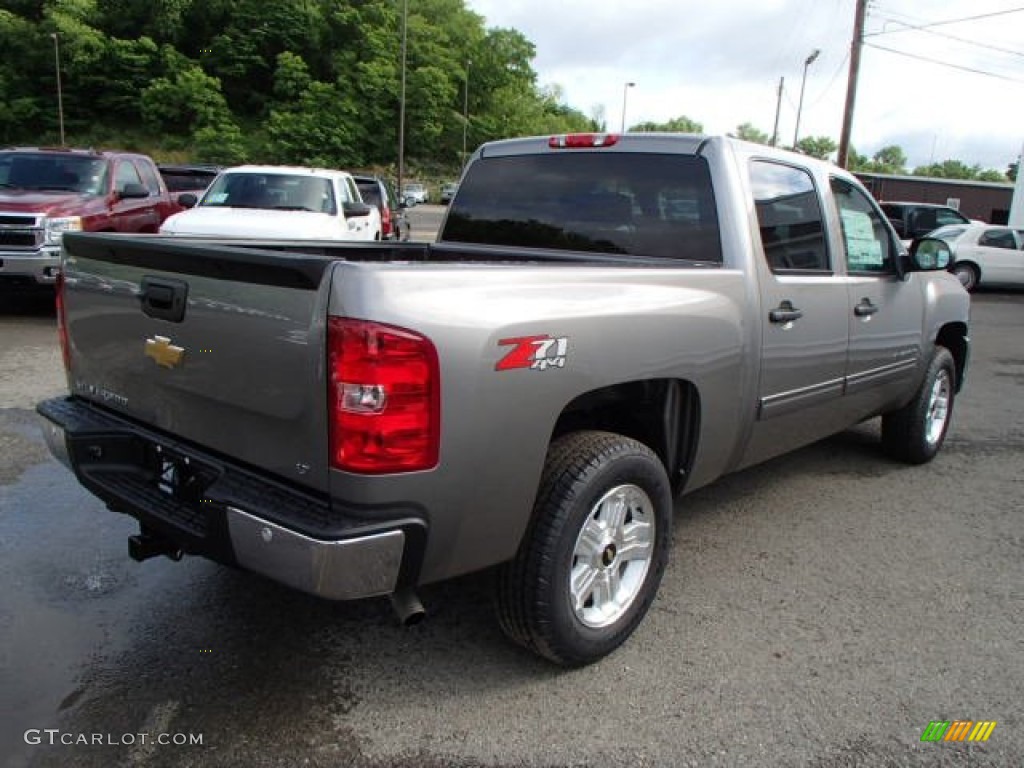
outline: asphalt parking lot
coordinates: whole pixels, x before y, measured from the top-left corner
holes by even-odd
[[[678,502],[672,558],[657,601],[638,633],[618,652],[585,670],[558,670],[505,643],[491,614],[488,572],[422,590],[429,618],[412,629],[397,627],[386,599],[334,605],[198,559],[135,563],[126,556],[133,521],[109,512],[47,454],[35,423],[32,405],[65,386],[49,303],[0,296],[0,581],[0,762],[11,767],[94,766],[762,766],[1007,766],[1024,764],[1024,512],[1024,292],[977,293],[972,310],[973,363],[945,449],[933,463],[918,468],[893,464],[877,451],[875,422],[723,480]],[[998,722],[985,744],[921,743],[928,722],[956,719]]]

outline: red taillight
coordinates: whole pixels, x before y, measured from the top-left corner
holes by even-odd
[[[392,218],[390,209],[386,206],[381,207],[381,225],[382,237],[389,237],[392,232]]]
[[[330,317],[328,329],[330,448],[332,466],[350,472],[375,474],[425,470],[437,465],[440,434],[440,377],[436,350],[428,339],[411,331],[368,321]]]
[[[55,287],[56,307],[56,313],[58,336],[61,349],[64,366],[66,371],[70,371],[70,352],[66,320],[64,301],[64,294],[65,284],[62,270],[57,272]]]
[[[584,148],[607,147],[615,145],[620,137],[616,134],[579,133],[551,136],[549,140],[549,147],[557,149],[564,148]]]

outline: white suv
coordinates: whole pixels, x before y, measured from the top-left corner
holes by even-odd
[[[404,200],[407,204],[412,205],[428,202],[429,198],[428,190],[423,183],[409,183],[404,185],[402,194]]]
[[[364,202],[351,175],[344,171],[282,166],[241,166],[227,169],[218,176],[198,201],[187,195],[179,196],[178,201],[186,206],[191,202],[195,207],[167,218],[159,230],[163,234],[278,239],[368,241],[381,240],[381,218],[377,208]]]

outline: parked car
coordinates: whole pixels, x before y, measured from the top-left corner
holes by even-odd
[[[440,202],[442,205],[446,205],[450,203],[456,192],[458,185],[454,182],[449,182],[442,184],[440,191]]]
[[[913,202],[881,202],[880,206],[901,239],[906,244],[915,239],[926,235],[939,227],[953,225],[966,225],[972,222],[957,210],[948,206]]]
[[[930,237],[942,239],[948,242],[953,252],[954,260],[949,270],[956,275],[966,290],[972,291],[978,286],[998,283],[1024,285],[1024,230],[998,225],[972,224],[942,227],[930,233]]]
[[[218,165],[206,164],[178,165],[159,164],[158,169],[169,191],[173,195],[183,192],[201,192],[205,190],[221,171],[223,167]]]
[[[381,177],[362,175],[353,175],[354,179],[364,202],[377,207],[381,217],[381,235],[383,240],[409,241],[411,234],[411,225],[406,214],[406,204],[398,199],[390,183]]]
[[[152,159],[141,154],[80,149],[23,147],[0,150],[0,280],[36,284],[53,284],[59,272],[59,257],[63,233],[69,231],[102,231],[136,233],[155,233],[163,221],[175,211],[170,195]]]
[[[179,196],[179,203],[193,208],[169,217],[160,228],[162,234],[280,239],[369,241],[381,239],[381,217],[377,208],[364,202],[351,174],[342,171],[284,166],[241,166],[224,170],[210,186],[200,200],[187,193]]]
[[[429,200],[429,194],[427,188],[424,184],[412,182],[404,185],[402,194],[405,202],[410,205],[414,205],[422,203],[427,203]]]

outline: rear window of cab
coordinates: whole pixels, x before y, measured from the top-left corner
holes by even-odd
[[[607,152],[595,151],[485,157],[470,165],[446,221],[443,236],[444,241],[526,248],[563,250],[653,258],[721,263],[722,255],[719,227],[709,168],[704,158],[687,155]]]

